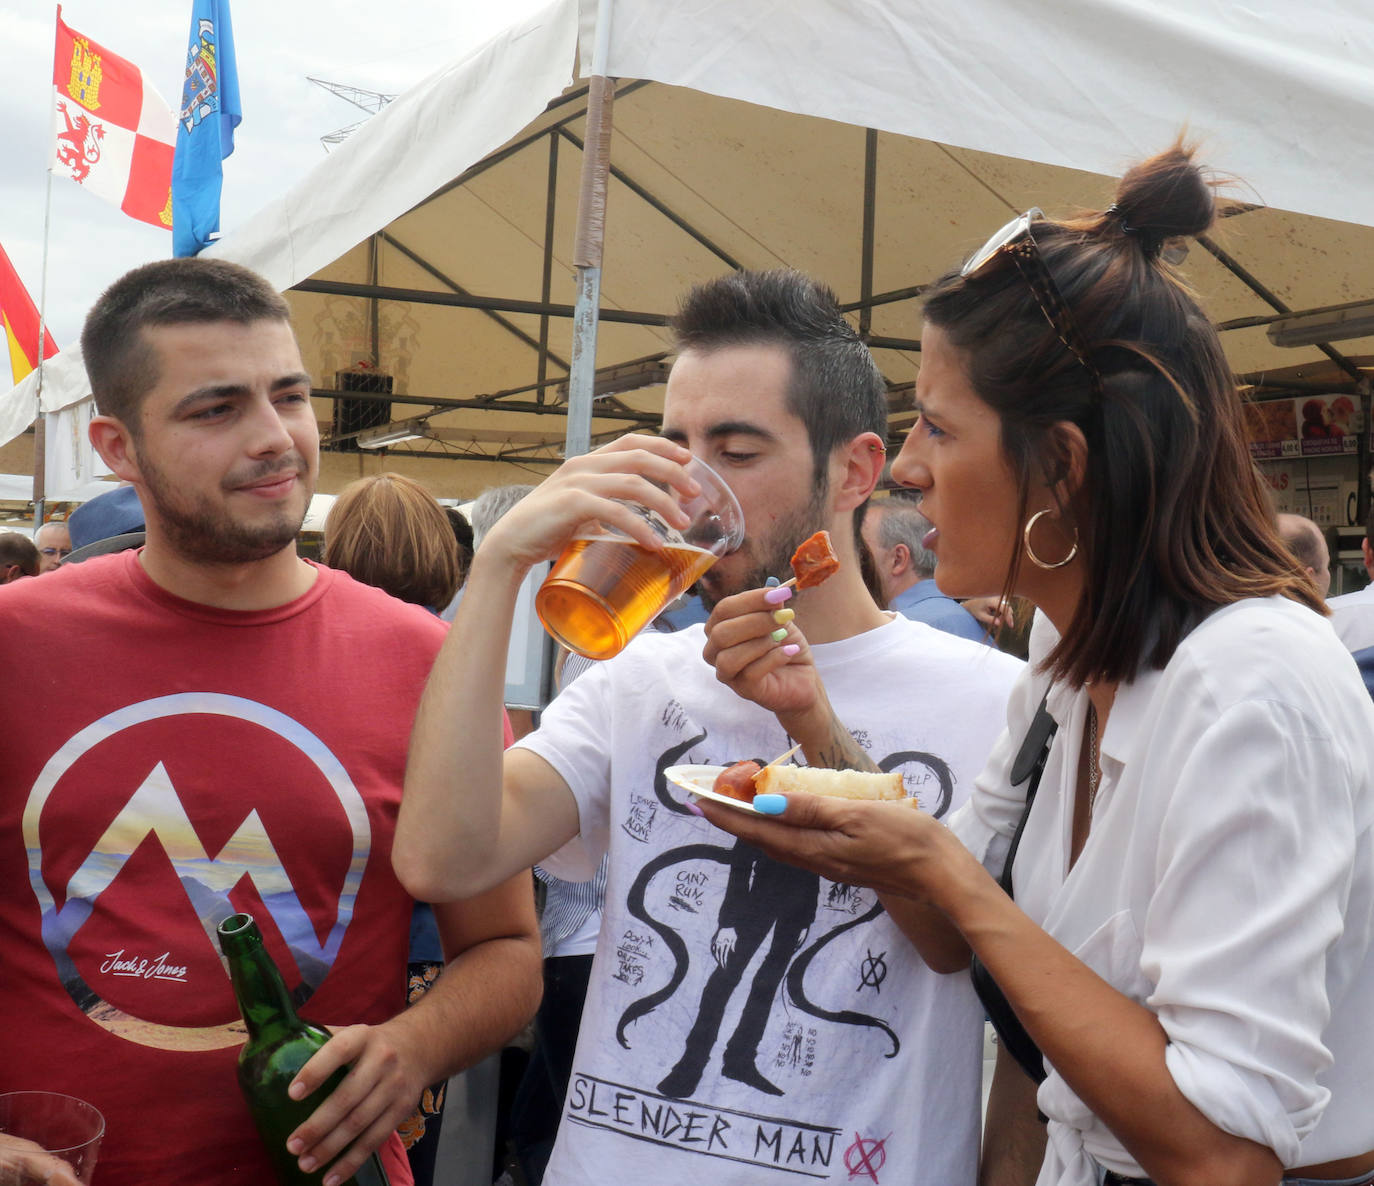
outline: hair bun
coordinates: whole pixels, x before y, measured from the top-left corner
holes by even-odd
[[[1212,186],[1193,160],[1194,149],[1180,140],[1168,149],[1132,167],[1118,183],[1115,203],[1104,215],[1104,221],[1116,220],[1122,232],[1137,239],[1148,254],[1158,254],[1165,240],[1178,236],[1197,236],[1209,229],[1216,217]]]

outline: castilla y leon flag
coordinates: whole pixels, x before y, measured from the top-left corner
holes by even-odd
[[[0,320],[3,324],[7,341],[13,384],[17,384],[37,367],[40,318],[33,301],[17,274],[2,246],[0,246]],[[45,334],[43,358],[50,358],[58,352],[50,334]]]
[[[132,217],[166,229],[171,229],[171,175],[177,123],[175,115],[138,67],[65,25],[58,7],[54,68],[56,144],[51,171],[69,178],[114,204]]]

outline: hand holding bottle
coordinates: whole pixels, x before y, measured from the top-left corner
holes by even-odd
[[[424,1088],[430,1083],[421,1052],[402,1049],[402,1034],[392,1022],[377,1026],[357,1025],[342,1028],[302,1067],[288,1089],[292,1099],[304,1099],[344,1068],[349,1068],[337,1087],[288,1138],[287,1149],[299,1157],[302,1168],[312,1170],[338,1157],[324,1180],[326,1186],[336,1177],[343,1183],[413,1111]]]
[[[260,930],[249,914],[234,914],[219,924],[218,933],[248,1037],[238,1059],[238,1082],[282,1186],[305,1186],[323,1181],[324,1186],[387,1186],[388,1178],[375,1152],[398,1121],[379,1131],[367,1107],[353,1115],[361,1098],[356,1081],[338,1054],[355,1047],[358,1031],[369,1032],[373,1027],[353,1026],[342,1032],[354,1038],[338,1044],[324,1028],[299,1018],[281,974],[264,947]],[[343,1128],[322,1125],[336,1089],[343,1097],[335,1111],[344,1122]],[[331,1158],[352,1139],[347,1155],[330,1165]]]

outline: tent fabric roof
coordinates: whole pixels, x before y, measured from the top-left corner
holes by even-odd
[[[893,392],[894,429],[909,421],[909,391],[918,363],[919,288],[959,261],[1011,215],[1035,203],[1053,214],[1111,202],[1112,179],[823,120],[657,83],[621,83],[615,105],[598,353],[599,373],[654,379],[673,343],[663,324],[686,287],[731,267],[793,266],[829,281],[866,330]],[[359,245],[289,293],[309,369],[324,380],[372,351],[371,296],[376,296],[378,363],[412,405],[392,408],[395,420],[446,407],[427,419],[437,439],[393,453],[553,461],[563,437],[562,404],[538,401],[539,341],[547,340],[546,397],[565,376],[571,348],[569,285],[586,88],[574,88],[502,149],[468,170],[463,179],[389,223],[372,244]],[[1361,297],[1374,256],[1374,229],[1261,207],[1238,207],[1211,235],[1212,252],[1195,246],[1183,269],[1214,318],[1223,323],[1265,318],[1281,305],[1305,308]],[[1315,349],[1280,350],[1256,324],[1224,334],[1233,367],[1256,376],[1303,367],[1330,391],[1353,381]],[[662,399],[661,378],[597,402],[594,432],[611,434],[656,422]],[[870,307],[864,319],[865,175],[872,164]],[[545,247],[554,283],[546,325],[541,315]],[[527,436],[542,428],[546,448],[533,448]]]
[[[954,5],[926,0],[867,0],[860,4],[807,0],[614,0],[607,72],[611,77],[649,79],[780,109],[1049,165],[1113,175],[1168,143],[1184,125],[1203,141],[1214,165],[1245,179],[1265,205],[1335,220],[1374,223],[1374,7],[1342,0],[1252,0],[1242,5],[1209,0],[1065,0],[1036,4],[1018,0],[966,0]],[[583,0],[582,63],[591,62],[595,0]]]
[[[858,311],[891,382],[910,383],[920,316],[910,297],[1014,212],[1036,204],[1051,212],[1109,202],[1112,173],[1170,142],[1186,122],[1215,167],[1244,177],[1259,200],[1219,226],[1212,251],[1195,249],[1184,270],[1219,322],[1365,298],[1374,252],[1374,79],[1364,66],[1374,48],[1374,16],[1334,0],[1309,0],[1296,37],[1287,0],[1255,0],[1241,8],[1183,0],[1074,0],[1030,7],[1013,0],[969,0],[953,9],[925,2],[802,0],[615,0],[609,73],[618,76],[599,363],[658,366],[670,343],[662,322],[685,286],[730,267],[788,264],[826,278],[850,305],[884,292],[892,298]],[[440,450],[530,457],[563,431],[553,385],[566,371],[570,332],[568,283],[584,105],[571,80],[579,19],[577,0],[556,0],[394,101],[284,196],[210,250],[258,269],[291,294],[306,360],[318,383],[370,353],[375,319],[379,368],[394,376],[398,400],[441,410],[430,418]],[[1306,365],[1317,382],[1333,371],[1318,349],[1277,351],[1255,327],[1229,331],[1225,340],[1237,370],[1263,373]],[[599,401],[596,432],[653,422],[661,393],[650,387]],[[43,406],[55,409],[87,395],[79,350],[68,348],[47,370]],[[0,401],[0,442],[23,431],[34,405],[32,377]],[[865,190],[871,192],[871,253],[864,252]],[[594,4],[582,0],[583,46]]]

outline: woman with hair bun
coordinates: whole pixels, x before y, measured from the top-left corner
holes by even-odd
[[[1205,233],[1214,217],[1211,187],[1181,144],[1129,171],[1108,211],[1060,223],[1029,210],[928,291],[917,394],[922,412],[892,469],[895,480],[921,491],[945,594],[1024,596],[1041,610],[1005,732],[967,805],[945,826],[901,807],[791,795],[760,803],[777,821],[701,804],[713,821],[784,860],[909,899],[931,965],[950,972],[970,960],[991,1016],[1040,1084],[1035,1102],[1048,1123],[1039,1185],[1374,1183],[1374,711],[1353,663],[1331,631],[1320,592],[1281,544],[1244,436],[1239,396],[1215,330],[1165,257],[1173,239]],[[805,650],[768,657],[771,669],[809,661]]]

